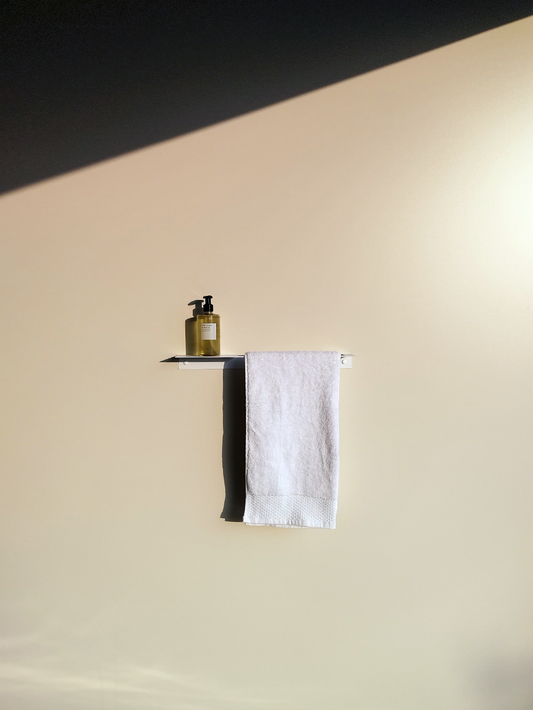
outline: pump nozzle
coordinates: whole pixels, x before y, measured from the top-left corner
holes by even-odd
[[[204,302],[203,308],[203,312],[206,313],[212,313],[213,311],[213,306],[211,300],[213,297],[210,295],[206,295],[208,296],[204,296],[205,304]]]
[[[202,299],[198,299],[192,301],[187,304],[190,306],[194,306],[194,307],[192,315],[195,319],[199,314],[203,313],[203,301]]]

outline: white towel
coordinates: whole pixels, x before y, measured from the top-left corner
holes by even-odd
[[[250,352],[245,354],[246,398],[246,497],[244,522],[251,525],[266,525],[284,527],[306,527],[335,528],[337,504],[339,457],[339,431],[338,418],[340,353],[336,352]]]

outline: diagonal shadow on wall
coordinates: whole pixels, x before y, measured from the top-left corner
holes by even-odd
[[[112,2],[57,0],[5,0],[0,4],[2,35],[0,46],[0,192],[4,192],[202,128],[215,123],[308,92],[533,14],[533,0],[447,0],[438,3],[428,0],[264,0],[224,2],[217,0],[116,0]]]

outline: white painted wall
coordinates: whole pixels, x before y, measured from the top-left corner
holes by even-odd
[[[2,429],[0,703],[7,710],[326,710],[529,710],[533,701],[532,449],[533,365],[533,22],[531,18],[232,121],[6,195],[0,201],[3,332],[1,398],[4,417]],[[221,464],[222,373],[181,371],[158,360],[184,349],[183,327],[189,300],[211,292],[222,318],[224,352],[270,349],[335,349],[357,353],[354,369],[341,372],[341,477],[336,531],[253,528],[220,520],[224,494]]]

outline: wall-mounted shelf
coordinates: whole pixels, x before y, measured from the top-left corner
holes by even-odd
[[[244,355],[239,354],[235,355],[207,356],[198,356],[176,355],[160,362],[171,362],[178,363],[179,369],[185,369],[189,370],[198,369],[243,369],[245,365],[244,360]],[[352,354],[348,353],[340,355],[340,368],[352,368]]]

